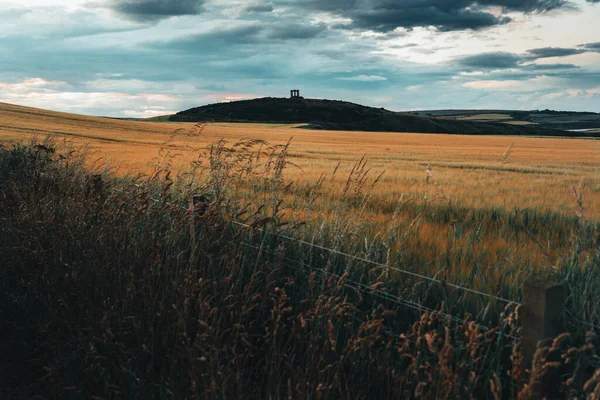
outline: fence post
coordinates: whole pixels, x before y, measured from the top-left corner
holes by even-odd
[[[533,280],[524,282],[523,289],[522,314],[522,340],[523,362],[525,368],[530,368],[536,351],[538,342],[548,338],[554,338],[558,336],[563,332],[561,324],[561,318],[563,314],[566,297],[566,289],[564,284],[543,280]]]

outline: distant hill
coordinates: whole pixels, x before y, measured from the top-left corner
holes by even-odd
[[[541,126],[521,124],[509,124],[493,121],[475,121],[464,119],[418,115],[411,113],[399,113],[380,108],[368,107],[348,102],[331,100],[275,98],[268,97],[256,99],[208,105],[183,111],[169,117],[170,122],[252,122],[275,123],[292,123],[305,124],[303,128],[312,129],[362,131],[467,134],[570,136],[598,136],[591,133],[575,133],[551,129]]]
[[[509,124],[528,125],[538,125],[547,128],[565,130],[581,130],[585,129],[596,130],[600,130],[600,114],[592,112],[584,112],[541,110],[524,111],[518,110],[427,110],[421,111],[411,112],[415,115],[461,120],[467,120],[485,122],[492,120]]]

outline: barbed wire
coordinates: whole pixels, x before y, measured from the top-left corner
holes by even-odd
[[[572,318],[571,321],[579,323],[590,327],[600,331],[600,326],[594,324],[589,322],[578,319]]]
[[[474,294],[489,298],[489,299],[501,301],[507,304],[522,305],[521,303],[458,285],[450,283],[434,278],[374,261],[337,250],[278,233],[270,232],[266,232],[268,234],[305,245],[323,250],[335,254],[383,268],[402,273],[420,279],[443,285]],[[163,203],[180,209],[184,211],[191,211],[192,207],[186,207],[176,204],[155,199],[150,199],[157,203]],[[577,319],[572,319],[573,322],[579,323],[600,331],[600,326],[594,324],[589,322]],[[421,312],[439,312],[414,303],[405,305],[414,309],[425,310]],[[253,226],[236,221],[230,221],[235,225],[249,229]],[[123,193],[123,190],[113,188],[115,192]],[[388,293],[382,292],[386,296],[395,297]],[[462,321],[458,318],[447,314],[447,316]],[[399,301],[406,302],[408,301],[401,299],[396,296]],[[490,330],[486,326],[480,326],[486,330]],[[289,259],[289,261],[297,262],[299,261]],[[511,336],[504,335],[515,339],[519,339]],[[306,267],[308,265],[302,262]],[[314,268],[310,265],[309,268]],[[393,300],[389,298],[386,300]]]
[[[267,249],[244,242],[245,245],[258,251],[262,251],[274,256],[280,257],[287,262],[302,266],[324,275],[344,280],[345,286],[369,295],[407,307],[422,313],[428,313],[437,314],[450,319],[453,322],[460,325],[464,323],[466,319],[457,317],[451,314],[436,310],[389,293],[385,292],[364,284],[352,280],[331,272],[315,267],[300,260],[297,260],[286,257],[272,250]],[[495,332],[496,335],[500,335],[515,341],[520,342],[519,338],[499,332]],[[475,321],[473,321],[477,327],[483,331],[490,331],[491,329]],[[303,269],[296,268],[290,265],[290,267],[303,271]]]
[[[278,233],[268,232],[266,233],[291,241],[326,251],[352,259],[356,260],[393,271],[398,272],[421,279],[440,284],[460,290],[510,304],[521,305],[520,303],[469,288],[447,282],[434,278],[396,267],[391,266],[377,262],[361,257],[342,252],[338,250],[333,249],[299,239]],[[232,222],[235,224],[246,228],[250,228],[252,226],[235,221]]]

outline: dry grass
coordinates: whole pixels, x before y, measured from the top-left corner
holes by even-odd
[[[4,141],[27,140],[33,135],[55,134],[57,138],[64,137],[76,145],[85,145],[90,153],[87,164],[99,168],[109,162],[119,166],[118,174],[145,172],[149,174],[167,161],[170,170],[185,170],[208,145],[222,139],[232,144],[245,138],[261,139],[274,145],[282,145],[293,139],[285,157],[296,166],[282,170],[282,178],[293,185],[281,196],[284,201],[281,211],[284,220],[310,223],[344,221],[344,232],[362,235],[370,239],[386,237],[388,262],[415,264],[424,273],[433,276],[443,271],[446,279],[471,283],[488,291],[497,292],[498,281],[516,298],[522,279],[532,273],[553,271],[565,261],[579,217],[596,225],[600,219],[600,140],[351,132],[309,131],[285,125],[218,123],[198,129],[193,124],[179,124],[125,121],[57,113],[0,104],[0,136]],[[235,189],[238,196],[251,203],[255,194],[245,184]],[[578,262],[583,262],[593,249],[593,237],[581,249]],[[484,278],[468,278],[474,269],[482,268],[487,271]],[[574,200],[571,187],[581,183],[580,202]],[[351,245],[352,251],[361,252],[364,246]],[[357,171],[356,162],[362,158],[364,162]]]
[[[586,180],[565,179],[573,213],[493,203],[472,204],[452,186],[462,179],[467,190],[488,190],[463,177],[476,172],[484,180],[497,175],[558,178],[566,165],[581,172],[592,167],[565,163],[554,167],[516,163],[522,141],[490,138],[487,145],[468,143],[470,138],[414,135],[373,135],[368,143],[362,133],[298,132],[302,140],[286,143],[290,127],[253,126],[257,139],[234,141],[249,125],[222,125],[170,135],[149,129],[152,125],[112,121],[124,130],[120,134],[93,140],[88,146],[95,151],[126,149],[162,149],[159,157],[134,159],[149,173],[118,178],[92,158],[83,158],[64,144],[55,151],[52,142],[0,150],[0,329],[1,333],[0,395],[7,397],[94,398],[373,398],[516,398],[520,381],[530,379],[521,396],[534,399],[540,392],[551,398],[567,393],[575,397],[599,391],[591,367],[599,360],[595,336],[582,337],[586,331],[570,317],[592,319],[599,314],[600,254],[597,250],[598,222],[589,216]],[[574,348],[564,345],[564,337],[537,353],[532,375],[521,369],[519,345],[508,336],[519,335],[519,309],[456,289],[456,284],[518,301],[521,282],[529,276],[548,277],[568,283],[571,289],[566,308]],[[413,159],[389,160],[400,166],[392,181],[370,168],[375,161],[358,157],[357,148],[371,153],[395,140],[396,152],[413,150]],[[282,235],[293,236],[360,257],[354,258],[285,239]],[[231,142],[215,141],[202,153],[184,146],[200,147],[220,135],[218,129],[226,129]],[[406,275],[400,269],[441,279],[441,284]],[[203,194],[203,201],[193,209],[187,203],[193,194]],[[439,312],[421,313],[422,306],[459,316],[458,322]],[[450,152],[472,153],[474,160],[464,161]],[[189,168],[176,174],[171,168],[186,161]],[[498,157],[483,157],[495,142]],[[321,140],[336,149],[324,155]],[[466,313],[492,329],[482,330]],[[413,192],[393,193],[397,185]],[[190,151],[179,158],[168,151]],[[243,222],[251,228],[242,229],[231,220]],[[136,130],[146,126],[143,139]],[[335,145],[336,136],[348,142]],[[436,150],[433,139],[445,145]]]
[[[477,114],[475,115],[459,116],[455,118],[459,120],[472,121],[496,121],[509,120],[513,118],[507,114],[493,113],[488,114]]]
[[[524,126],[529,125],[536,125],[536,123],[535,122],[523,121],[508,121],[504,123],[515,125],[520,125]]]
[[[516,209],[558,214],[567,217],[576,216],[579,210],[572,197],[571,188],[583,179],[582,197],[585,203],[585,219],[600,222],[600,141],[570,139],[350,132],[313,131],[298,129],[289,125],[243,124],[212,124],[194,134],[194,125],[125,121],[57,113],[0,104],[0,141],[28,141],[32,135],[42,136],[53,133],[58,138],[64,137],[77,145],[86,145],[91,155],[87,161],[97,167],[109,163],[119,166],[119,174],[144,172],[151,173],[157,161],[168,155],[172,170],[185,170],[204,148],[222,138],[232,143],[247,138],[264,140],[276,145],[284,144],[293,137],[288,157],[297,167],[284,170],[284,179],[294,183],[297,190],[288,194],[287,200],[292,205],[322,179],[326,178],[326,184],[319,187],[319,199],[311,203],[309,214],[326,219],[335,218],[334,211],[339,208],[348,177],[356,161],[365,156],[372,180],[383,172],[379,184],[368,188],[369,207],[360,212],[361,221],[374,225],[373,231],[384,229],[393,217],[414,220],[420,213],[407,207],[398,212],[398,204],[448,204],[457,208],[511,212]],[[523,247],[521,237],[508,238],[490,231],[481,253],[487,254],[482,260],[491,265],[506,255],[505,249],[519,248],[510,257],[528,256],[535,265],[555,262],[546,258],[534,242]],[[418,233],[419,246],[427,250],[424,255],[435,258],[446,251],[450,225],[443,220],[421,222],[414,228]],[[302,220],[307,217],[307,208],[289,206],[287,215]],[[564,236],[549,244],[550,237],[543,238],[550,248],[565,249]]]
[[[595,241],[593,233],[600,219],[600,140],[351,132],[309,131],[285,125],[219,123],[199,128],[191,124],[179,124],[125,121],[57,113],[0,104],[0,138],[6,142],[51,134],[87,148],[89,165],[97,169],[109,164],[118,166],[117,174],[153,173],[156,168],[185,171],[193,161],[202,163],[207,161],[198,156],[209,145],[223,138],[230,145],[246,138],[258,139],[276,145],[283,145],[293,138],[285,157],[296,166],[282,169],[282,179],[292,184],[281,196],[280,214],[283,221],[301,222],[313,227],[324,221],[335,227],[332,235],[339,238],[329,245],[403,266],[408,265],[429,276],[438,276],[492,293],[499,293],[517,300],[523,279],[534,274],[554,274],[566,265],[581,268],[594,251]],[[577,258],[567,260],[580,219],[593,224],[578,250]],[[255,190],[244,183],[229,191],[249,203],[254,203]],[[579,313],[589,318],[595,315],[595,307],[585,306],[587,295],[578,299]],[[385,255],[375,252],[367,244],[373,240],[385,242]],[[575,200],[571,188],[583,182]],[[306,228],[305,236],[314,238],[315,234]]]

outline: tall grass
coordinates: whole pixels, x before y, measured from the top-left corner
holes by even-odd
[[[294,167],[286,157],[290,145],[272,146],[262,141],[249,140],[231,144],[221,140],[208,148],[187,171],[172,173],[169,153],[156,162],[152,174],[116,178],[108,167],[93,172],[85,168],[85,155],[71,149],[58,151],[51,142],[0,149],[0,352],[0,395],[6,398],[448,398],[515,398],[526,380],[522,396],[534,399],[541,382],[551,378],[554,385],[542,387],[552,395],[581,395],[599,390],[591,369],[600,354],[594,334],[584,341],[581,328],[539,353],[530,377],[520,363],[518,309],[405,276],[397,271],[282,238],[292,236],[399,269],[416,272],[518,300],[518,282],[526,273],[503,280],[479,264],[463,269],[461,259],[471,260],[484,230],[536,237],[557,226],[556,238],[567,237],[572,226],[573,249],[542,274],[570,283],[569,312],[587,319],[597,314],[598,255],[588,250],[598,228],[579,220],[527,211],[468,210],[445,203],[397,203],[394,218],[385,232],[374,232],[369,223],[358,223],[357,215],[377,206],[369,190],[376,182],[363,159],[352,171],[334,213],[326,219],[311,210],[327,182],[326,176],[311,187],[296,188],[283,180],[283,170]],[[415,229],[426,220],[446,220],[454,227],[449,233],[447,254],[432,261],[421,254],[427,249],[416,247]],[[192,196],[202,194],[206,202],[192,208]],[[480,225],[479,232],[468,232],[466,226]],[[292,218],[302,209],[306,220]],[[403,216],[416,213],[417,217],[404,220]],[[448,314],[460,315],[459,322]]]

